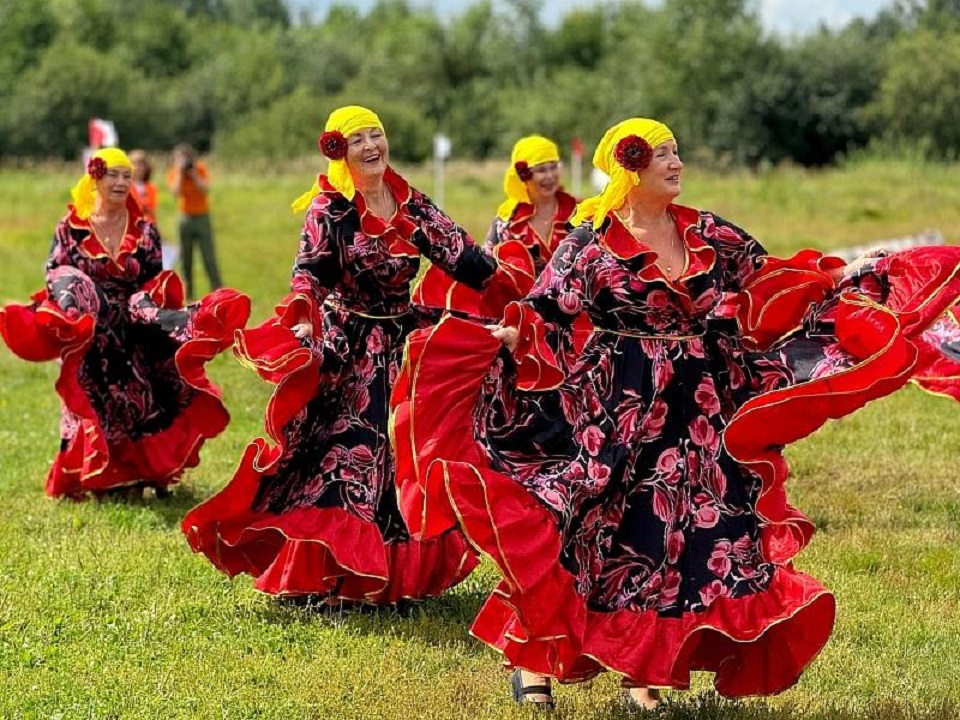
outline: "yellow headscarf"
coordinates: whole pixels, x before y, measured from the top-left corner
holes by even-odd
[[[499,206],[497,214],[499,218],[505,221],[510,218],[519,203],[532,203],[525,183],[519,176],[515,166],[519,162],[525,162],[531,169],[535,166],[540,164],[559,161],[559,153],[557,145],[548,139],[538,135],[532,135],[520,139],[514,146],[511,155],[510,165],[504,176],[503,186],[507,199]]]
[[[338,131],[346,138],[358,131],[367,128],[376,128],[385,133],[381,120],[372,110],[359,106],[345,106],[332,111],[326,123],[324,132]],[[355,196],[355,187],[345,159],[330,159],[327,172],[327,178],[331,185],[350,201]],[[296,199],[292,205],[293,212],[302,212],[309,207],[314,197],[320,193],[319,183],[315,181],[311,189]]]
[[[75,185],[71,192],[73,203],[77,216],[82,219],[88,219],[95,207],[96,191],[96,181],[90,174],[85,172]],[[97,158],[101,159],[106,163],[107,169],[118,167],[124,167],[132,170],[132,164],[125,152],[117,148],[102,148],[92,154],[90,160]]]
[[[619,164],[615,156],[617,144],[625,137],[635,135],[644,139],[653,149],[663,143],[674,139],[672,131],[664,124],[654,120],[643,118],[632,118],[621,122],[607,130],[596,149],[593,158],[593,165],[610,177],[605,189],[600,194],[582,201],[578,206],[571,223],[576,227],[586,220],[592,220],[594,229],[600,228],[610,210],[620,206],[632,188],[639,184],[639,176],[637,172],[629,171]]]

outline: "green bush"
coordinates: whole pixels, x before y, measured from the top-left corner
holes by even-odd
[[[883,128],[883,135],[887,140],[924,147],[929,157],[956,157],[960,151],[960,32],[938,32],[927,30],[920,30],[912,34],[901,37],[890,48],[887,55],[887,70],[873,109]]]
[[[276,160],[296,158],[317,150],[317,140],[331,111],[337,107],[348,104],[367,105],[376,111],[384,124],[390,143],[392,159],[397,161],[418,162],[425,160],[431,153],[434,125],[423,117],[415,105],[361,94],[321,98],[304,88],[299,89],[261,110],[252,113],[240,125],[219,135],[216,147],[217,152],[231,158],[249,157]]]

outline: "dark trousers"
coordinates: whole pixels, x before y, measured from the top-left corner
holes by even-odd
[[[187,297],[193,300],[197,297],[194,292],[193,265],[194,247],[199,246],[204,267],[211,289],[216,289],[222,287],[222,282],[217,262],[212,227],[209,214],[192,216],[181,214],[179,226],[182,260],[183,276]]]

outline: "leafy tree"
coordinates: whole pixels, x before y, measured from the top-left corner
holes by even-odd
[[[215,50],[207,62],[191,71],[191,76],[185,87],[194,97],[183,98],[185,102],[203,103],[214,118],[215,128],[227,128],[240,122],[245,115],[268,106],[293,90],[287,67],[295,61],[287,45],[285,32],[279,29],[259,30],[220,24],[208,34],[208,44]]]
[[[871,133],[871,123],[867,108],[877,91],[883,72],[880,42],[868,40],[868,28],[856,24],[839,33],[823,29],[794,46],[786,48],[770,48],[768,64],[739,87],[730,102],[739,112],[725,116],[725,121],[732,122],[737,114],[750,120],[740,124],[740,133],[733,127],[729,128],[729,152],[734,159],[751,164],[764,160],[775,163],[787,159],[806,165],[823,165],[834,161],[838,156],[867,143]]]
[[[924,138],[932,153],[955,153],[954,57],[960,25],[960,0],[899,0],[870,20],[857,20],[844,29],[787,41],[762,34],[754,0],[628,0],[571,11],[558,21],[543,19],[544,0],[478,0],[456,17],[443,22],[412,0],[379,0],[368,11],[344,0],[316,20],[302,10],[295,23],[285,0],[0,0],[0,156],[74,155],[85,140],[87,117],[103,114],[118,123],[124,143],[161,149],[182,140],[233,155],[287,157],[311,150],[320,124],[335,104],[362,102],[377,108],[387,123],[397,159],[414,160],[429,156],[431,135],[438,127],[451,136],[459,157],[503,156],[521,133],[542,132],[564,144],[577,135],[590,147],[607,125],[630,115],[662,118],[675,129],[685,152],[749,164],[786,160],[820,165],[877,138]]]
[[[890,47],[886,59],[886,71],[873,109],[881,122],[887,140],[925,147],[928,154],[934,157],[956,157],[960,152],[960,31],[939,32],[922,29],[903,36]]]
[[[186,72],[198,58],[194,50],[190,21],[184,13],[170,6],[158,3],[150,3],[145,5],[135,22],[130,24],[119,39],[118,55],[149,78],[170,78]]]
[[[614,37],[603,65],[604,73],[615,80],[616,85],[610,100],[610,115],[617,119],[634,115],[653,117],[667,122],[677,135],[681,145],[687,151],[709,146],[718,152],[738,152],[744,136],[755,134],[755,129],[744,126],[757,122],[736,99],[747,95],[744,86],[754,80],[770,62],[770,45],[763,40],[759,21],[745,0],[666,0],[662,8],[655,10],[629,5],[613,18]]]
[[[297,86],[307,88],[317,96],[333,95],[340,92],[346,83],[355,76],[365,60],[365,44],[352,40],[359,35],[358,30],[363,24],[363,17],[355,8],[344,5],[336,5],[330,10],[323,24],[302,27],[287,35],[293,61],[287,69]]]
[[[0,0],[0,85],[0,95],[6,95],[20,73],[31,65],[35,63],[46,47],[52,43],[58,30],[57,18],[47,0]]]
[[[53,42],[58,29],[57,19],[47,0],[0,0],[0,98],[10,99],[19,76],[37,61],[47,46]],[[9,116],[12,110],[11,102],[0,102],[0,156],[7,152],[10,145],[7,128],[11,122]]]
[[[934,31],[943,30],[960,30],[960,0],[899,0],[894,7],[894,11],[905,23],[910,25],[912,29],[925,29]]]
[[[16,155],[58,156],[65,159],[75,157],[86,142],[87,119],[98,116],[111,118],[116,122],[121,138],[149,137],[158,118],[152,111],[144,78],[130,67],[114,62],[112,58],[71,41],[64,41],[47,49],[37,65],[23,74],[15,87],[9,112],[7,133],[10,153]]]
[[[388,0],[377,4],[356,31],[338,39],[337,47],[350,43],[354,38],[363,38],[363,59],[354,76],[343,87],[347,95],[362,93],[375,97],[401,97],[421,108],[421,114],[435,116],[440,104],[438,97],[443,91],[445,84],[442,63],[438,51],[442,44],[442,28],[434,15],[422,10],[412,10],[403,0]]]
[[[330,100],[319,97],[305,88],[300,88],[266,107],[251,113],[247,120],[232,130],[225,131],[216,146],[217,152],[232,157],[259,157],[271,160],[281,160],[303,156],[317,147],[317,139],[327,115],[333,108]]]
[[[599,7],[587,9],[576,9],[565,15],[555,33],[547,38],[544,59],[547,67],[557,67],[565,65],[574,65],[588,69],[596,68],[603,57],[606,47],[606,30],[605,11]]]
[[[550,92],[532,92],[524,88],[514,88],[502,94],[498,113],[503,119],[502,128],[496,137],[495,149],[502,156],[507,155],[517,139],[525,134],[538,133],[551,138],[561,146],[561,155],[566,155],[573,137],[579,137],[587,145],[593,145],[611,123],[611,119],[606,113],[604,99],[614,91],[614,85],[609,78],[600,77],[581,67],[571,66],[556,69],[545,84]]]
[[[244,26],[257,25],[277,25],[288,28],[291,19],[289,8],[283,0],[130,0],[130,5],[146,6],[160,4],[181,12],[191,18],[198,18]]]

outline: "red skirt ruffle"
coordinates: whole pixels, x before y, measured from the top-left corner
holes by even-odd
[[[430,539],[386,543],[375,522],[363,519],[341,508],[308,506],[278,514],[253,509],[262,478],[275,472],[284,450],[283,428],[316,394],[321,383],[336,382],[332,375],[320,371],[318,359],[295,338],[289,328],[301,317],[312,317],[316,333],[320,325],[318,310],[304,295],[293,294],[278,306],[276,315],[258,327],[237,333],[236,355],[266,381],[277,385],[265,412],[265,427],[274,444],[258,437],[247,448],[230,483],[216,495],[189,512],[181,526],[193,550],[206,556],[215,566],[230,577],[244,572],[255,577],[255,588],[272,595],[321,595],[348,601],[387,604],[439,595],[465,579],[478,563],[477,555],[460,532],[451,531]]]
[[[247,448],[234,477],[225,489],[193,510],[183,520],[182,528],[193,550],[204,554],[215,566],[230,577],[244,572],[255,577],[256,589],[274,595],[296,595],[317,594],[350,601],[384,604],[439,595],[465,578],[477,564],[476,555],[459,532],[451,532],[430,540],[386,544],[376,524],[340,509],[308,506],[279,515],[252,510],[261,478],[274,466],[281,452],[258,437]]]
[[[960,401],[960,306],[954,306],[943,315],[934,326],[922,335],[918,343],[919,355],[916,370],[912,379],[919,387],[930,393]],[[949,356],[942,348],[944,342],[950,342],[955,351]]]
[[[55,387],[65,406],[82,423],[75,437],[56,457],[47,477],[46,492],[49,496],[81,498],[88,492],[100,492],[130,484],[143,483],[157,487],[165,487],[175,483],[185,470],[198,465],[200,449],[205,441],[216,436],[226,428],[230,418],[218,390],[205,375],[204,367],[207,362],[232,344],[234,332],[245,324],[250,312],[249,298],[235,291],[221,288],[203,299],[193,318],[194,333],[176,352],[175,363],[183,381],[196,391],[190,403],[164,431],[138,439],[108,443],[104,430],[90,401],[78,381],[78,371],[96,330],[96,318],[89,314],[65,313],[43,292],[35,296],[36,303],[32,306],[8,305],[0,311],[0,333],[11,350],[21,358],[33,361],[60,359],[61,367]],[[160,307],[176,307],[179,283],[174,276],[169,282],[154,283],[149,291]]]

